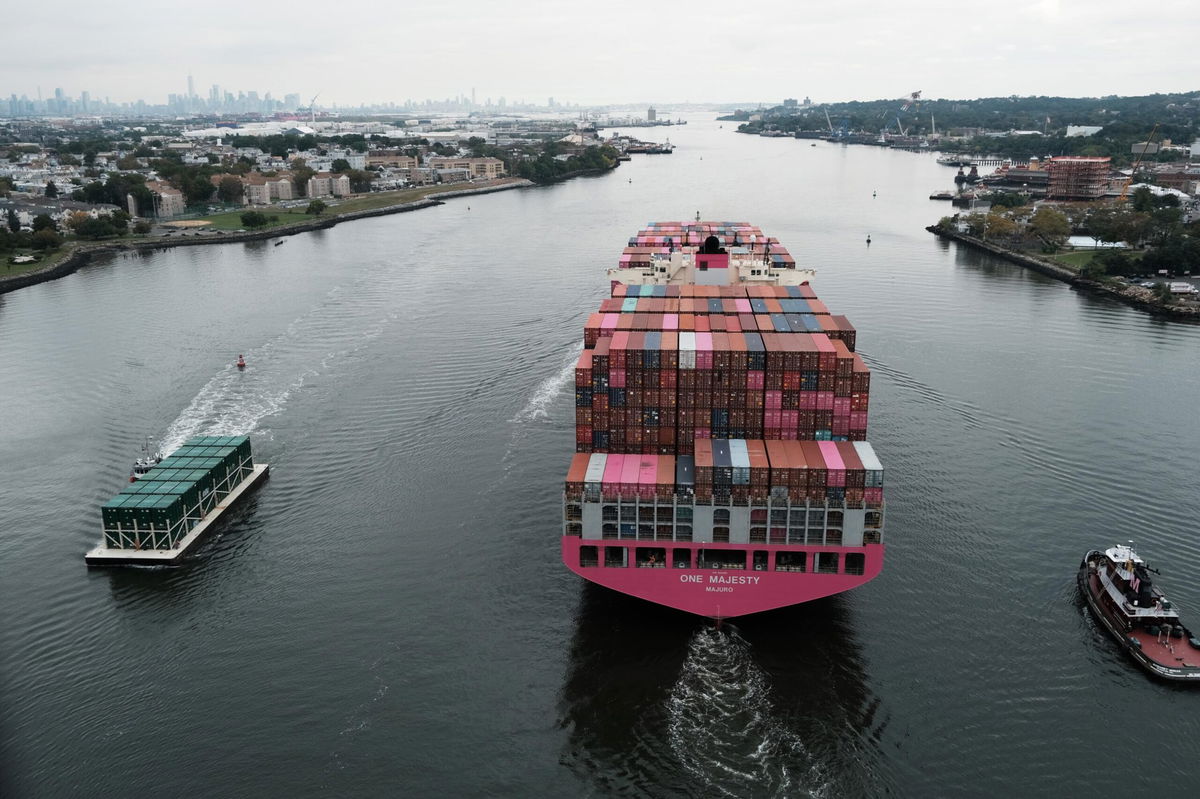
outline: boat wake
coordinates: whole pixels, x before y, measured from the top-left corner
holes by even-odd
[[[782,725],[772,704],[766,676],[752,658],[749,644],[736,633],[705,628],[694,635],[677,681],[667,702],[670,748],[685,770],[701,785],[702,795],[741,796],[749,795],[802,796],[824,796],[828,788],[820,769],[797,734]]]
[[[195,435],[244,435],[253,431],[262,420],[280,411],[291,393],[302,385],[305,377],[316,372],[307,372],[282,389],[271,389],[253,379],[255,375],[239,373],[235,367],[229,366],[210,379],[182,413],[168,428],[159,445],[159,451],[169,454]]]
[[[573,380],[575,366],[583,349],[582,341],[572,346],[569,356],[555,374],[546,378],[539,384],[526,404],[510,422],[515,423],[522,423],[548,418],[550,405]]]
[[[159,444],[160,451],[170,453],[190,437],[198,435],[244,435],[253,432],[264,420],[282,411],[290,396],[311,379],[325,374],[342,362],[353,360],[398,318],[398,311],[388,311],[367,321],[366,327],[346,327],[346,321],[361,310],[358,306],[369,303],[381,304],[382,300],[361,297],[336,287],[322,304],[295,320],[281,333],[258,348],[245,350],[247,369],[241,372],[232,362],[207,381],[188,406],[169,426]]]

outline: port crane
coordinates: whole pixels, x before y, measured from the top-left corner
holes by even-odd
[[[1156,123],[1150,135],[1134,163],[1129,178],[1125,181],[1117,201],[1122,202],[1126,200],[1128,191],[1132,183],[1136,176],[1137,170],[1151,144],[1154,140],[1160,123]]]
[[[918,107],[921,99],[922,90],[917,90],[912,92],[907,96],[901,99],[902,105],[896,114],[895,119],[900,136],[907,136],[907,132],[904,128],[901,121],[901,115],[910,109]],[[891,122],[887,123],[881,132],[881,138],[886,134]]]

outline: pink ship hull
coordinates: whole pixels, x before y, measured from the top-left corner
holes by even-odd
[[[565,535],[562,539],[563,562],[576,574],[599,585],[652,602],[709,618],[732,618],[802,603],[851,590],[878,576],[883,565],[884,545],[876,544],[859,548],[774,546],[759,544],[682,544],[666,541],[592,540]],[[639,547],[658,547],[672,551],[689,550],[693,552],[698,549],[710,551],[722,549],[770,553],[766,570],[670,568],[671,557],[665,566],[651,567],[635,565],[633,553]],[[860,553],[866,555],[862,574],[774,571],[776,552],[808,552],[811,564],[817,552]],[[605,566],[604,548],[621,546],[630,550],[626,566]],[[580,547],[596,547],[601,551],[597,566],[581,566]],[[839,568],[845,559],[839,557]]]

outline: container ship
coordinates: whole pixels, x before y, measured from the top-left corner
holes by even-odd
[[[565,480],[561,550],[566,567],[589,581],[645,600],[714,619],[732,618],[814,600],[858,587],[880,574],[883,561],[883,467],[866,437],[871,373],[855,350],[857,332],[844,316],[832,315],[809,285],[814,271],[800,268],[780,242],[745,222],[655,222],[629,240],[616,267],[608,270],[612,294],[584,324],[584,348],[575,367],[576,449]]]
[[[190,439],[168,457],[147,464],[148,468],[137,474],[124,489],[102,507],[103,542],[84,556],[88,566],[172,565],[206,534],[226,510],[233,505],[268,474],[268,463],[254,463],[249,439],[245,436],[198,436]]]

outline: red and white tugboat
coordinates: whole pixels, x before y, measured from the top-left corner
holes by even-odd
[[[1094,616],[1141,666],[1155,676],[1174,681],[1200,681],[1200,641],[1184,627],[1173,605],[1152,581],[1151,574],[1156,575],[1129,545],[1117,545],[1104,551],[1094,550],[1088,552],[1081,563],[1078,575],[1079,587]]]

